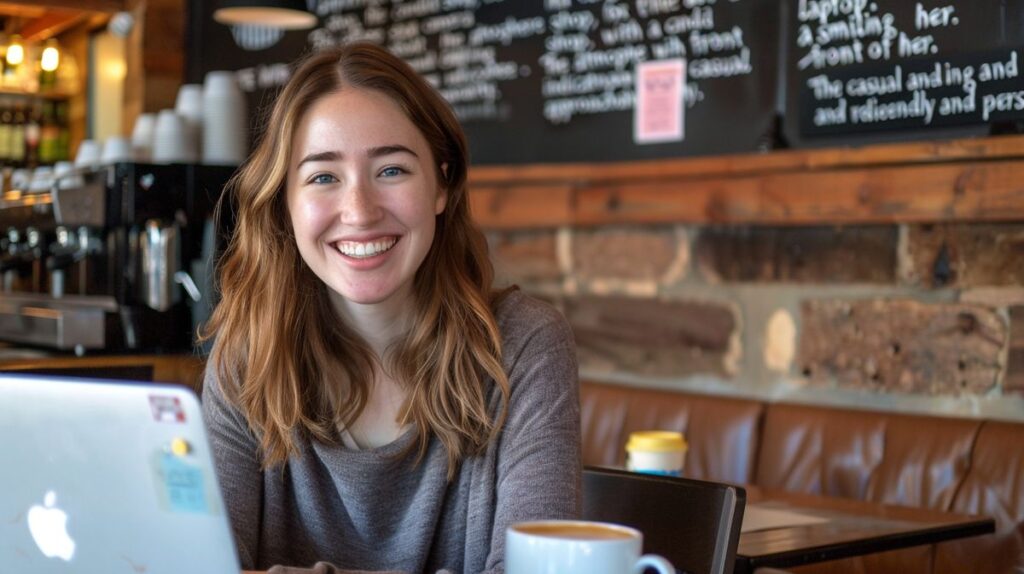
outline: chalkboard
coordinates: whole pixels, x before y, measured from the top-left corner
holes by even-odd
[[[775,123],[779,81],[779,3],[775,0],[417,0],[398,2],[366,0],[319,0],[314,7],[321,24],[309,33],[230,29],[212,21],[213,0],[192,2],[189,80],[199,82],[207,70],[235,70],[255,109],[265,106],[274,92],[288,78],[289,64],[304,53],[347,41],[368,40],[387,46],[431,81],[451,103],[468,133],[473,164],[553,163],[649,159],[753,151],[763,147]]]
[[[900,139],[932,137],[939,133],[974,135],[998,132],[1024,118],[1024,2],[1013,0],[791,0],[785,26],[787,61],[785,139],[797,146],[842,142],[859,143],[896,138]]]

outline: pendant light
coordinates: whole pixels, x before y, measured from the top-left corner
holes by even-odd
[[[19,35],[13,35],[12,37],[6,53],[6,61],[9,66],[16,67],[23,63],[25,52]]]
[[[221,0],[213,16],[217,22],[227,25],[251,25],[272,27],[291,30],[309,29],[315,26],[318,22],[317,16],[307,10],[305,0]]]
[[[51,38],[45,42],[40,61],[41,69],[45,72],[54,72],[59,65],[60,59],[60,53],[55,39]]]

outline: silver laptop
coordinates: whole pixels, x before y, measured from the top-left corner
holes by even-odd
[[[0,572],[25,573],[152,574],[238,574],[239,567],[226,512],[219,489],[199,405],[195,395],[185,388],[153,384],[47,377],[0,375]]]

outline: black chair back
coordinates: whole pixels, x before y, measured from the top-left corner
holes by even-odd
[[[746,491],[738,486],[690,479],[642,474],[596,467],[586,467],[583,473],[583,515],[585,519],[623,524],[640,530],[644,536],[644,552],[662,555],[672,563],[680,574],[732,574],[746,499]]]

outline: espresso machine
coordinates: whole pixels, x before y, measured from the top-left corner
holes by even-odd
[[[225,231],[213,221],[215,203],[235,168],[186,164],[119,163],[65,174],[45,192],[6,191],[0,199],[0,339],[14,344],[75,353],[167,353],[193,350],[196,326],[209,316],[214,252]]]

